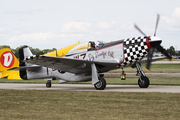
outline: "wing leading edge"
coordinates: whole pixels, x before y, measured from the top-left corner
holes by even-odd
[[[93,62],[96,66],[99,73],[104,72],[106,72],[112,69],[115,69],[116,67],[119,63],[117,60],[104,60],[92,61],[77,59],[61,57],[57,57],[43,56],[32,56],[27,58],[23,61],[25,62],[34,64],[39,65],[50,68],[60,70],[77,74],[82,73],[91,73],[91,65]]]

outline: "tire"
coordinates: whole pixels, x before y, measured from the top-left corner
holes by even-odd
[[[142,81],[140,79],[138,80],[138,84],[140,88],[148,88],[149,84],[150,83],[148,78],[145,76],[143,76],[141,77]]]
[[[94,85],[94,86],[96,89],[97,90],[104,90],[106,87],[106,82],[104,78],[103,77],[99,77],[99,82]]]
[[[49,88],[51,87],[51,80],[49,83],[49,80],[46,84],[46,87]]]

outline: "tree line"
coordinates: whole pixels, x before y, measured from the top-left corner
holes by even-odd
[[[56,50],[56,48],[49,49],[45,49],[41,50],[38,48],[29,47],[30,51],[31,49],[32,54],[37,55],[42,55]],[[10,48],[11,50],[18,59],[19,57],[19,53],[18,52],[19,48],[24,47],[22,46],[15,48],[17,49],[13,49],[8,45],[2,45],[1,44],[0,49],[5,48]],[[171,46],[167,49],[166,49],[169,54],[173,56],[180,56],[180,51],[176,52],[174,47],[172,46]],[[155,52],[158,52],[156,49]]]
[[[42,55],[56,50],[56,48],[49,49],[45,49],[41,50],[39,48],[35,48],[28,46],[31,51],[33,55]],[[14,55],[18,58],[19,58],[19,53],[18,52],[19,48],[23,47],[24,45],[21,46],[16,48],[17,49],[13,49],[8,45],[2,45],[1,44],[0,49],[6,48],[10,48]]]

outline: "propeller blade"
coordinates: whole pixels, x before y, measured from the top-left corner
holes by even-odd
[[[161,15],[157,14],[157,17],[155,29],[154,36],[156,36],[156,33],[159,21],[160,16]]]
[[[145,70],[146,68],[146,71],[150,72],[150,66],[152,61],[153,53],[155,49],[156,48],[153,47],[149,48],[148,52],[147,61],[147,62]]]
[[[169,59],[172,61],[173,59],[173,57],[169,55],[165,49],[160,45],[155,48],[158,50],[163,54]]]
[[[139,32],[145,36],[147,35],[143,33],[139,27],[135,24],[134,25],[134,26]]]

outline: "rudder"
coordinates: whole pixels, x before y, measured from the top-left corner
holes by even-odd
[[[5,49],[1,49],[0,52],[0,71],[4,71],[11,68],[15,67],[19,67],[19,61],[16,57],[11,51],[9,48],[3,48]]]
[[[19,71],[7,71],[7,70],[15,67],[19,67],[19,61],[9,48],[4,48],[0,50],[0,73],[1,71],[0,76],[0,78],[16,79],[21,79],[19,76]]]
[[[19,51],[19,56],[20,62],[19,66],[22,67],[22,66],[26,66],[27,63],[23,62],[24,59],[30,56],[34,56],[33,55],[28,46],[24,46],[20,48]],[[21,70],[19,71],[20,73],[20,77],[25,80],[27,80],[27,71],[25,70]]]

